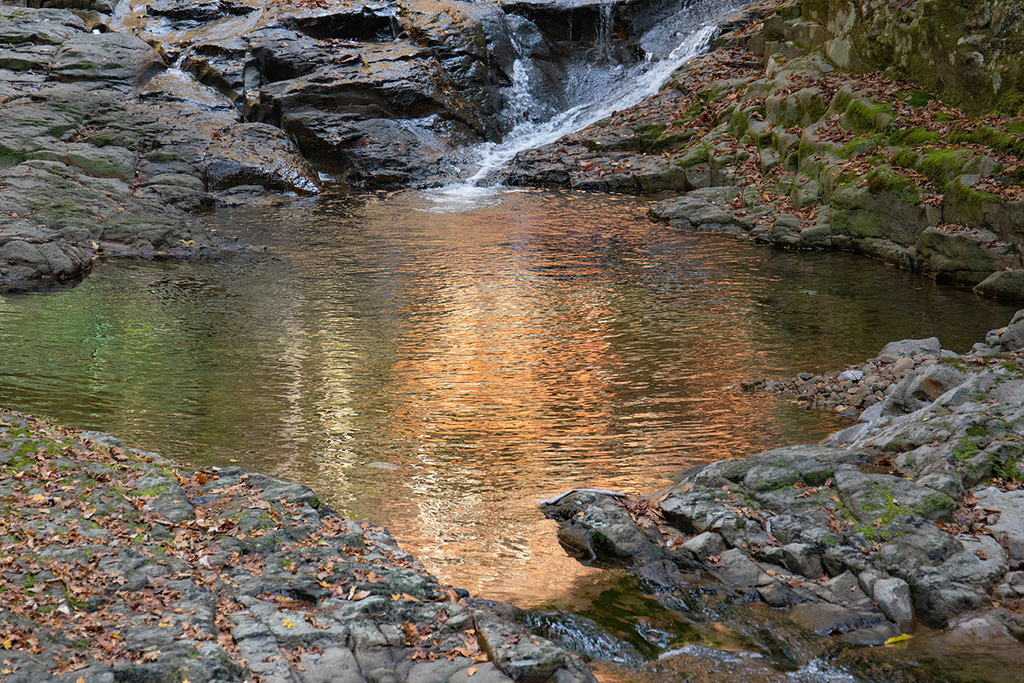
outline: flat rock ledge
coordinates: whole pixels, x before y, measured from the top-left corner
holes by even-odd
[[[1024,363],[1021,358],[1024,313],[1019,311],[1008,327],[993,331],[968,354],[958,355],[938,348],[937,340],[906,340],[888,345],[880,357],[913,359],[883,398],[862,414],[861,421],[815,445],[798,445],[692,468],[670,490],[638,499],[583,489],[542,504],[547,515],[560,522],[559,540],[566,549],[586,562],[631,568],[652,590],[671,590],[710,576],[748,600],[782,609],[811,632],[853,644],[879,644],[913,630],[917,622],[931,628],[976,629],[979,625],[1017,648],[1024,639],[1024,473]]]
[[[0,679],[6,683],[43,681],[170,683],[226,681],[300,682],[507,681],[571,683],[596,680],[575,656],[530,633],[499,609],[437,582],[381,528],[344,519],[323,507],[310,489],[236,468],[195,469],[126,446],[110,435],[66,429],[7,410],[0,412]]]

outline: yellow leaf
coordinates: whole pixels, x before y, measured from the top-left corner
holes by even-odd
[[[294,627],[294,623],[287,619],[283,620],[283,624],[286,628],[290,628]]]
[[[12,636],[8,636],[4,638],[3,645],[4,649],[10,650],[12,646],[13,642]]]
[[[891,645],[910,640],[913,637],[905,633],[897,636],[887,639],[884,644],[887,645]]]
[[[469,678],[470,677],[476,674],[478,669],[478,667],[477,666],[473,666],[466,670],[466,674]]]

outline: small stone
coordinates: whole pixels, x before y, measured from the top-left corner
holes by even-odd
[[[707,560],[708,557],[720,555],[725,548],[725,544],[721,536],[716,533],[708,531],[698,535],[685,542],[682,547],[691,552],[701,560]]]
[[[897,625],[901,632],[909,632],[913,625],[913,612],[909,585],[901,579],[895,578],[877,580],[873,587],[873,599],[888,619]]]
[[[808,578],[816,579],[822,576],[823,572],[820,554],[813,545],[802,543],[791,543],[783,547],[785,566],[792,571]]]

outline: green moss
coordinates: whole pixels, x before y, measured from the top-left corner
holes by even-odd
[[[965,165],[971,158],[971,154],[968,150],[956,149],[927,150],[923,156],[918,169],[935,187],[940,193],[945,191],[947,183],[960,174]]]
[[[927,105],[932,99],[932,95],[927,90],[919,89],[914,91],[906,101],[911,107],[921,107]]]
[[[920,126],[912,128],[895,130],[889,137],[889,140],[892,145],[901,146],[917,146],[929,144],[933,144],[939,141],[939,134]]]
[[[711,85],[697,93],[697,96],[708,102],[715,102],[720,100],[721,96],[726,93],[727,88],[717,83]]]
[[[903,168],[915,168],[921,156],[919,153],[911,150],[900,150],[893,155],[891,159],[892,166]]]
[[[985,427],[979,426],[972,426],[965,431],[968,436],[983,436],[987,435],[988,431]]]
[[[877,150],[885,137],[878,133],[870,135],[857,137],[844,144],[836,153],[842,158],[849,159],[867,152]]]
[[[905,177],[884,168],[874,168],[866,178],[868,191],[874,194],[888,193],[907,201],[916,201],[920,195],[917,185]]]
[[[178,156],[170,153],[154,151],[146,154],[146,159],[153,162],[159,163],[173,161],[178,159]]]
[[[167,491],[171,487],[166,484],[152,487],[145,489],[134,491],[135,496],[151,496],[155,497]]]
[[[968,130],[953,131],[947,139],[952,144],[972,143],[985,146],[997,151],[1018,156],[1024,156],[1024,139],[1012,134],[1002,132],[990,126],[980,125]]]
[[[1016,458],[1009,459],[999,470],[999,474],[1003,479],[1011,481],[1020,481],[1024,480],[1019,465],[1020,459],[1024,454],[1024,447],[1022,447],[1020,452]]]
[[[961,462],[969,460],[980,452],[978,445],[972,440],[966,437],[962,437],[952,451],[955,457]]]
[[[733,114],[731,125],[733,136],[740,140],[744,136],[749,127],[749,118],[746,112],[742,111],[738,111]]]
[[[892,109],[891,105],[874,103],[863,99],[852,99],[845,111],[844,121],[846,128],[855,132],[866,133],[879,131],[882,127],[880,117],[883,113],[891,113]]]
[[[978,207],[986,203],[1001,203],[1005,201],[998,195],[992,193],[975,190],[958,181],[947,183],[945,190],[946,195],[954,199],[963,214],[965,206],[972,204]],[[974,222],[980,222],[980,216],[977,216]]]
[[[948,358],[942,358],[938,360],[939,364],[949,366],[963,371],[967,371],[970,369],[967,363],[958,357],[952,357]]]

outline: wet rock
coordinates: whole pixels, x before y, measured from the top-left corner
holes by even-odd
[[[148,5],[147,12],[153,15],[167,17],[171,19],[201,22],[207,22],[222,18],[226,15],[242,15],[252,12],[255,8],[245,4],[228,0],[201,0],[197,2],[190,0],[158,0]]]
[[[129,34],[117,33],[88,34],[75,35],[62,42],[54,58],[50,71],[50,78],[62,82],[89,81],[101,81],[138,87],[142,85],[165,66],[158,53],[143,41]]]
[[[613,497],[595,491],[579,491],[560,498],[554,503],[545,505],[545,514],[563,524],[559,531],[559,540],[568,551],[586,560],[615,565],[648,564],[662,554],[630,515]]]
[[[258,185],[268,189],[297,192],[303,194],[317,193],[320,189],[320,184],[316,171],[299,156],[293,144],[280,130],[266,124],[245,123],[231,125],[213,142],[208,151],[206,170],[206,186],[211,190],[222,190],[241,185]]]

